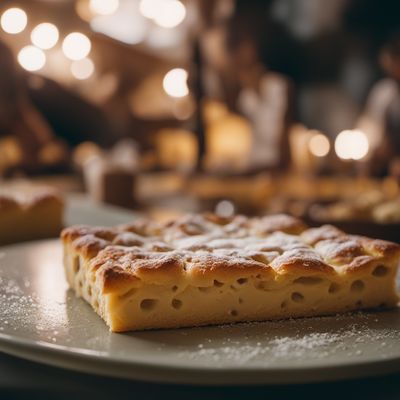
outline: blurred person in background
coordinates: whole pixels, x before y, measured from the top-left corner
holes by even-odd
[[[229,22],[226,42],[231,66],[234,70],[233,75],[236,81],[231,83],[232,87],[237,87],[236,109],[242,114],[248,118],[252,125],[253,135],[253,147],[251,155],[251,166],[256,169],[285,169],[290,163],[288,136],[293,117],[292,100],[292,86],[288,78],[282,73],[274,72],[286,70],[282,65],[288,65],[287,59],[293,56],[292,50],[294,45],[290,35],[280,23],[273,21],[270,15],[270,1],[250,1],[236,0],[235,5],[235,10]],[[273,38],[279,37],[279,43]]]
[[[214,8],[214,23],[209,24],[203,35],[203,47],[205,56],[207,73],[205,83],[207,94],[222,100],[232,112],[240,114],[250,121],[252,132],[252,148],[247,167],[253,171],[260,170],[285,169],[289,164],[289,150],[288,133],[293,117],[292,98],[292,85],[285,73],[285,67],[295,64],[289,61],[296,53],[291,36],[283,26],[271,18],[270,12],[272,1],[251,0],[251,1],[236,0],[231,2],[223,1],[213,3]],[[218,4],[222,15],[217,19]],[[208,16],[213,14],[208,7]]]
[[[1,163],[6,163],[6,157],[12,163],[18,163],[28,167],[34,165],[38,162],[39,155],[41,151],[54,137],[52,129],[29,99],[22,75],[14,61],[13,55],[9,48],[0,41],[0,147]]]
[[[112,136],[104,113],[96,106],[89,103],[82,98],[49,79],[23,71],[18,66],[11,51],[4,43],[0,42],[0,174],[7,174],[15,171],[36,172],[65,169],[68,164],[69,154],[68,148],[86,140],[92,140],[101,143]]]
[[[380,64],[387,77],[380,80],[373,86],[368,96],[364,111],[358,123],[358,128],[365,132],[368,137],[370,145],[369,167],[372,173],[380,175],[386,174],[390,171],[400,178],[400,33],[394,33],[382,48],[379,58]]]

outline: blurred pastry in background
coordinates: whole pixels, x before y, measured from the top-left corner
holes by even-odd
[[[328,221],[367,220],[371,220],[374,209],[385,201],[384,194],[378,191],[370,191],[363,194],[363,195],[352,198],[340,200],[326,205],[316,204],[310,207],[309,213],[312,218],[319,222]]]
[[[11,184],[0,183],[0,245],[15,243],[23,241],[54,237],[58,235],[63,226],[63,218],[64,202],[59,192],[52,188],[45,186],[38,186],[22,181],[18,181]]]
[[[372,191],[350,199],[341,200],[327,205],[317,204],[312,205],[309,210],[309,215],[311,219],[317,222],[367,222],[379,224],[400,224],[400,198],[396,197],[392,199],[387,198],[383,193],[376,191]]]
[[[396,199],[391,201],[385,202],[377,206],[372,210],[372,214],[373,220],[379,223],[383,224],[400,223],[400,199]]]

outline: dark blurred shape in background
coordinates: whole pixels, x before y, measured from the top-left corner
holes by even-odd
[[[218,201],[232,201],[236,211],[264,212],[267,202],[271,210],[293,208],[292,213],[302,214],[316,198],[337,200],[341,179],[347,176],[357,180],[387,177],[392,183],[384,183],[390,199],[397,196],[397,183],[400,176],[400,102],[399,91],[400,69],[400,2],[393,0],[263,0],[64,0],[59,2],[20,0],[0,4],[0,174],[7,176],[75,171],[86,179],[88,189],[98,197],[126,206],[139,206],[149,193],[164,200],[162,190],[175,194],[185,192],[208,208]],[[292,190],[293,185],[308,193],[308,203],[292,203],[291,198],[300,196]],[[334,182],[319,185],[325,175]],[[124,182],[133,182],[126,195]],[[285,199],[269,201],[277,193]],[[313,181],[309,189],[306,180]]]

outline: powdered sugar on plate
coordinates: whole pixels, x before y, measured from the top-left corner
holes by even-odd
[[[276,364],[293,365],[304,364],[318,360],[328,362],[339,358],[345,363],[350,360],[368,358],[372,348],[377,349],[378,358],[382,359],[390,357],[392,349],[400,344],[400,330],[392,328],[388,312],[372,313],[357,312],[353,313],[327,317],[307,318],[293,320],[221,326],[213,329],[226,331],[227,335],[223,338],[216,340],[210,337],[198,344],[196,349],[185,349],[179,352],[178,356],[185,359],[200,360],[212,359],[215,365],[226,366],[227,363],[233,365],[272,366]],[[238,336],[238,331],[244,334]]]

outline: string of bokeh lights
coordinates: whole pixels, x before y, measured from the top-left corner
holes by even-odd
[[[47,59],[46,52],[52,49],[60,42],[63,56],[69,61],[69,69],[72,76],[78,80],[84,80],[89,78],[95,73],[95,64],[89,56],[92,48],[91,39],[81,32],[73,32],[66,34],[61,42],[59,28],[51,22],[43,22],[32,28],[30,35],[31,42],[19,50],[17,57],[19,63],[26,71],[35,72],[42,70],[46,64]],[[140,0],[137,5],[142,18],[152,21],[155,25],[168,30],[176,27],[184,21],[187,13],[185,5],[180,0]],[[366,157],[369,151],[369,144],[367,136],[361,130],[345,130],[337,135],[333,145],[336,155],[343,160],[360,160]],[[182,98],[189,95],[189,89],[187,84],[188,72],[182,68],[174,68],[165,74],[162,85],[166,94],[172,98]],[[29,19],[26,11],[20,8],[12,7],[3,12],[0,19],[0,25],[4,32],[11,35],[16,35],[22,32],[28,27]],[[122,0],[78,0],[77,6],[82,5],[83,1],[87,5],[91,14],[92,22],[97,18],[115,15],[120,8]],[[314,157],[321,158],[328,156],[332,147],[329,138],[321,132],[312,130],[308,144],[308,150]],[[114,23],[104,20],[107,29],[104,33],[128,43],[133,38],[118,37],[121,33],[117,18]],[[115,35],[109,31],[115,28]],[[93,30],[95,24],[91,24]],[[144,34],[139,36],[143,38]]]
[[[369,142],[366,134],[360,130],[355,129],[353,130],[344,130],[337,135],[334,141],[334,149],[337,156],[341,159],[347,161],[358,161],[363,159],[368,155],[370,148]],[[308,131],[311,135],[308,144],[308,149],[313,156],[320,158],[326,157],[330,153],[331,145],[329,138],[321,132],[314,130]]]
[[[53,24],[49,22],[44,22],[35,26],[30,33],[31,44],[26,45],[18,51],[17,59],[22,68],[28,71],[33,72],[39,71],[44,68],[47,60],[46,51],[55,47],[59,41],[60,37],[59,29]],[[79,32],[73,32],[66,35],[62,42],[62,50],[65,57],[71,61],[70,70],[73,76],[77,79],[87,79],[94,73],[94,65],[92,60],[88,58],[91,48],[91,41],[87,36]],[[23,9],[14,7],[5,10],[1,16],[0,23],[2,30],[8,34],[15,35],[21,33],[28,27],[28,15]]]
[[[88,36],[80,32],[67,33],[61,42],[59,29],[54,23],[44,22],[34,26],[30,34],[31,43],[20,49],[17,56],[18,63],[26,70],[32,72],[38,72],[44,68],[48,59],[46,52],[52,49],[60,42],[63,56],[70,61],[69,66],[70,72],[75,79],[82,80],[90,78],[95,70],[95,64],[89,56],[92,45]],[[168,29],[173,28],[182,23],[186,16],[186,8],[183,3],[178,0],[142,0],[137,4],[142,17],[150,20],[160,27]],[[28,27],[29,19],[26,11],[17,7],[12,7],[3,12],[0,19],[0,25],[4,32],[11,35],[16,35],[23,32]],[[120,6],[120,0],[86,0],[93,19],[98,16],[110,16],[116,13]],[[185,90],[186,77],[175,73],[176,88],[171,87],[175,85],[173,79],[167,78],[170,90],[165,90],[170,97],[182,97],[181,93]],[[173,77],[175,71],[170,71]],[[117,22],[114,29],[118,29]],[[177,96],[173,94],[178,92]]]

